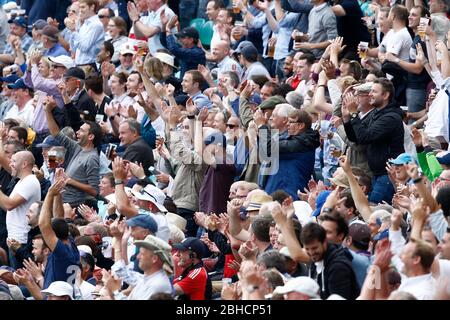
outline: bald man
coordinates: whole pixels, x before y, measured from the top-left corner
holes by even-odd
[[[238,76],[241,80],[242,72],[242,68],[239,63],[230,57],[230,43],[224,40],[220,40],[213,43],[212,42],[210,60],[218,64],[218,78],[220,79],[223,73],[230,71],[235,72]]]
[[[33,203],[41,200],[41,191],[40,184],[36,176],[32,173],[32,169],[35,163],[35,159],[31,152],[27,151],[21,151],[14,154],[11,159],[10,165],[11,171],[11,175],[19,179],[9,197],[0,190],[0,206],[7,211],[6,223],[8,234],[7,244],[10,247],[18,248],[26,245],[28,238],[28,233],[30,229],[26,215],[30,207]],[[20,267],[10,249],[9,255],[10,261],[10,265],[14,268]]]

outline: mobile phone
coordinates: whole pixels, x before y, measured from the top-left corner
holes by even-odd
[[[151,172],[153,176],[154,174],[155,176],[160,174],[161,173],[152,166],[150,166],[149,168],[150,174]]]
[[[114,144],[112,144],[110,143],[106,150],[106,157],[110,160],[114,160],[114,156],[115,152],[117,146]]]
[[[104,117],[105,116],[101,114],[97,114],[95,117],[96,122],[99,123],[103,121]]]

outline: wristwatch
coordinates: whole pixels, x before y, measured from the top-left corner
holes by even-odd
[[[332,209],[334,208],[327,207],[323,208],[322,212],[325,213],[330,213],[334,210]]]
[[[115,179],[115,185],[125,184],[124,183],[124,181],[120,179]]]
[[[401,60],[398,58],[396,58],[394,62],[397,64],[399,64]]]
[[[358,113],[356,112],[352,113],[351,114],[351,119],[356,119],[358,117]]]

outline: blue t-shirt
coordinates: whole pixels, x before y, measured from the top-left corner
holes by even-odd
[[[72,238],[69,239],[69,244],[65,244],[59,239],[55,248],[52,253],[48,257],[47,264],[45,268],[44,281],[43,289],[46,289],[52,282],[59,281],[67,281],[69,277],[73,276],[73,281],[75,281],[75,273],[77,269],[80,265],[80,257],[79,252]]]

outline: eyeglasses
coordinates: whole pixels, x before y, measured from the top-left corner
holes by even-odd
[[[53,69],[60,68],[66,68],[64,66],[60,65],[55,65],[53,64],[49,67]]]
[[[127,57],[129,57],[127,56],[131,57],[134,55],[130,53],[126,53],[126,54],[121,55]]]
[[[231,129],[233,129],[237,127],[238,127],[238,125],[228,124],[226,126]]]
[[[110,18],[110,16],[102,15],[98,15],[98,17],[99,19]]]

